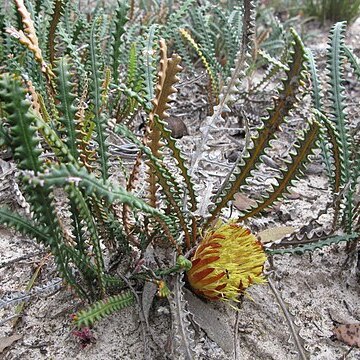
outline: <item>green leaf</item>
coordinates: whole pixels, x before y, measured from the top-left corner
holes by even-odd
[[[74,319],[76,326],[81,327],[87,327],[91,325],[95,322],[120,310],[131,305],[135,303],[135,298],[131,291],[127,291],[119,295],[112,296],[106,299],[98,301],[91,305],[88,309],[81,311],[77,313]]]
[[[129,205],[132,208],[136,208],[154,216],[159,216],[165,220],[168,218],[158,210],[146,204],[144,201],[128,192],[120,186],[117,186],[108,182],[96,178],[95,175],[89,173],[83,168],[78,168],[71,164],[62,164],[60,165],[52,166],[44,173],[39,174],[36,176],[30,173],[25,174],[24,179],[34,186],[38,185],[55,186],[64,186],[68,184],[72,184],[84,190],[85,193],[90,196],[95,196],[100,199],[105,199],[110,204],[116,201]]]
[[[57,76],[58,88],[58,93],[57,98],[58,102],[57,106],[60,116],[59,120],[63,125],[65,129],[66,144],[70,152],[75,159],[78,159],[78,152],[76,144],[76,127],[75,118],[76,108],[73,104],[76,97],[73,93],[74,89],[74,85],[70,79],[70,65],[68,57],[61,57],[57,63],[57,67],[53,70]]]

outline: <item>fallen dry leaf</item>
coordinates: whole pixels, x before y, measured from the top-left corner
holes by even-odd
[[[356,323],[358,324],[346,324],[340,325],[332,330],[337,339],[351,346],[356,346],[360,349],[360,323]]]
[[[243,194],[239,193],[236,193],[234,196],[233,204],[238,210],[242,211],[247,210],[257,205],[257,203],[256,201],[251,199],[247,196]]]
[[[219,309],[215,309],[210,305],[205,303],[196,296],[190,291],[185,289],[185,297],[188,302],[188,306],[190,311],[193,316],[195,323],[199,325],[206,333],[208,337],[224,350],[225,353],[232,354],[234,350],[234,345],[233,341],[229,341],[232,337],[232,330],[229,322],[221,321],[222,314]]]
[[[291,226],[279,226],[281,227],[276,227],[268,229],[265,230],[258,233],[257,236],[260,240],[263,243],[267,243],[276,241],[282,239],[283,237],[292,233],[296,230],[296,228]]]
[[[286,198],[292,200],[300,199],[301,198],[301,194],[297,192],[293,191],[289,192],[287,195],[286,193]]]
[[[0,354],[8,347],[12,345],[15,342],[22,338],[22,335],[16,334],[13,335],[0,338]]]

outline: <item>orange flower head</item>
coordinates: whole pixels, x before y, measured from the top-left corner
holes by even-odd
[[[210,300],[232,300],[236,301],[240,293],[243,293],[250,285],[255,284],[264,283],[263,268],[266,258],[262,245],[250,231],[233,222],[225,223],[220,222],[212,229],[206,232],[195,253],[192,259],[192,267],[187,273],[188,280],[194,292]]]

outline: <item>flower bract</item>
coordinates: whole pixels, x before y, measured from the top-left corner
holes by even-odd
[[[249,230],[233,222],[225,223],[220,222],[213,228],[206,232],[195,253],[192,259],[192,267],[187,273],[188,280],[194,292],[210,300],[237,300],[238,296],[242,293],[251,285],[266,282],[263,273],[263,267],[266,260],[266,256],[261,243],[257,239]]]

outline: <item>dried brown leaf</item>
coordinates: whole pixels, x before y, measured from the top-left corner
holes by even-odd
[[[266,243],[273,242],[279,240],[281,240],[283,237],[292,233],[296,230],[296,228],[291,226],[282,226],[278,227],[267,229],[258,233],[257,236],[260,240],[262,243]]]
[[[14,334],[14,335],[2,337],[0,339],[0,354],[8,347],[9,347],[15,342],[22,338],[22,335],[16,334]]]
[[[337,339],[351,346],[356,346],[360,349],[360,323],[356,323],[358,324],[344,324],[340,325],[333,329],[333,332]]]
[[[289,192],[287,195],[286,193],[286,198],[292,200],[296,200],[301,198],[301,194],[297,192],[293,191]]]
[[[256,206],[257,204],[257,202],[255,200],[251,199],[246,195],[240,193],[236,193],[234,196],[233,204],[238,210],[243,211],[250,209]]]
[[[196,325],[197,325],[204,330],[208,337],[212,340],[228,354],[232,354],[234,350],[234,343],[230,340],[232,337],[232,331],[231,327],[229,323],[221,320],[221,312],[210,305],[205,303],[189,291],[185,291],[185,297],[188,302],[189,310],[192,315]]]

